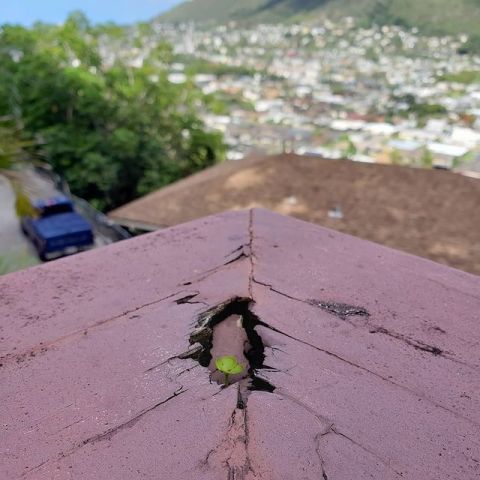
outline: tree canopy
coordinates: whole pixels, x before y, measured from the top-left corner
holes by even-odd
[[[112,25],[92,26],[84,15],[75,12],[60,26],[37,24],[30,28],[5,25],[0,29],[0,117],[8,116],[23,140],[34,141],[34,146],[30,147],[32,154],[47,162],[68,181],[73,192],[91,202],[99,209],[108,210],[222,160],[224,149],[221,135],[206,130],[197,113],[206,98],[190,83],[176,85],[168,82],[168,65],[173,59],[171,47],[160,40],[152,42],[152,35],[142,25],[126,29]]]

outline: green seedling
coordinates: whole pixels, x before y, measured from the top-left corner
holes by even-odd
[[[223,356],[216,358],[215,363],[217,369],[225,375],[225,386],[229,386],[229,379],[230,375],[238,374],[244,372],[244,366],[238,362],[236,356],[232,355],[226,355],[228,356]]]

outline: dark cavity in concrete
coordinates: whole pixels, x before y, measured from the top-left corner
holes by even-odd
[[[239,388],[238,408],[244,408],[249,391],[259,391],[272,392],[276,389],[272,384],[258,375],[259,371],[271,369],[264,364],[265,350],[263,340],[256,330],[256,326],[265,325],[253,312],[251,307],[254,302],[249,298],[235,297],[202,313],[198,318],[197,326],[190,336],[189,340],[192,347],[189,351],[179,357],[182,358],[192,358],[198,361],[200,365],[211,370],[212,376],[216,373],[212,367],[214,362],[213,353],[220,351],[224,354],[235,354],[234,350],[229,353],[229,348],[235,349],[232,342],[241,342],[242,348],[242,354],[247,364],[244,374],[232,378],[231,382],[227,387],[234,383],[240,383]],[[220,329],[235,320],[241,326],[235,338],[224,336]],[[237,353],[238,362],[243,363],[241,359]]]

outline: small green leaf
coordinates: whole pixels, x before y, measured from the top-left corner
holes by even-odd
[[[225,373],[226,375],[230,375],[242,373],[244,369],[243,365],[240,364],[235,356],[231,355],[227,355],[229,356],[224,356],[218,357],[215,361],[216,368],[221,372]]]

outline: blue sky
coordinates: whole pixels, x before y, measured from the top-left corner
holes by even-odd
[[[163,11],[167,10],[176,4],[181,3],[181,0],[0,0],[0,24],[7,23],[20,23],[24,25],[29,25],[38,20],[55,23],[63,21],[68,13],[74,10],[82,10],[94,22],[114,21],[120,23],[129,23],[140,20],[146,20]]]

